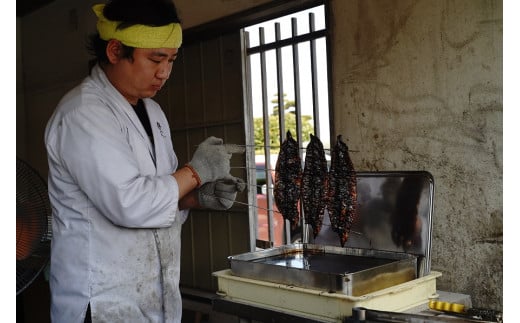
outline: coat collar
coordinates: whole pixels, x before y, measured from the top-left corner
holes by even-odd
[[[96,64],[93,68],[91,74],[92,79],[96,82],[111,100],[111,102],[106,102],[109,104],[127,116],[127,117],[131,122],[134,128],[140,135],[147,146],[154,164],[156,163],[155,149],[146,132],[142,124],[130,103],[124,97],[112,84],[99,64]],[[143,99],[144,105],[147,111],[151,123],[154,140],[157,138],[157,122],[149,107],[149,99]]]

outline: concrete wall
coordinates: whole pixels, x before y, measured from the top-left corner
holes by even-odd
[[[188,28],[200,25],[214,20],[220,18],[234,14],[256,6],[270,2],[273,0],[210,0],[212,1],[204,0],[174,0],[179,12],[184,28]]]
[[[502,186],[502,1],[490,0],[446,0],[442,1],[378,0],[332,0],[332,30],[334,125],[336,134],[343,134],[350,149],[358,152],[352,154],[353,161],[359,170],[426,170],[434,175],[435,189],[432,248],[432,269],[443,273],[438,282],[439,289],[470,294],[474,305],[501,309],[503,301]]]

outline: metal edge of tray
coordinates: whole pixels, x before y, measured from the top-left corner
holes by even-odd
[[[234,275],[246,278],[255,279],[307,288],[337,292],[347,295],[358,296],[417,278],[417,256],[411,254],[358,248],[346,248],[322,245],[297,243],[299,244],[288,245],[236,255],[228,257],[231,271]],[[328,254],[367,257],[396,260],[386,264],[351,273],[333,273],[300,268],[287,267],[259,262],[259,260],[286,254],[299,253],[308,252]]]
[[[335,254],[346,255],[380,257],[390,259],[404,259],[415,258],[415,255],[403,252],[388,251],[384,250],[371,249],[348,247],[342,247],[305,243],[297,243],[293,244],[289,244],[271,248],[234,255],[228,256],[228,259],[233,260],[247,261],[256,260],[267,257],[270,257],[286,253],[308,251],[330,253]]]

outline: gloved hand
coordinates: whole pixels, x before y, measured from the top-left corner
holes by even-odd
[[[199,204],[204,208],[216,210],[226,210],[232,207],[236,198],[237,192],[242,192],[246,186],[245,182],[241,179],[236,177],[207,183],[198,189],[198,194]]]
[[[231,154],[223,143],[223,140],[212,136],[204,140],[198,147],[189,163],[188,163],[200,178],[200,186],[208,182],[213,182],[220,179],[231,178],[230,171],[230,162]]]

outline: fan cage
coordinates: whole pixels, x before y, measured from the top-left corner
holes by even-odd
[[[17,192],[16,197],[16,253],[17,295],[27,288],[36,278],[48,263],[50,254],[50,241],[52,237],[51,209],[48,195],[47,184],[35,169],[21,159],[17,158],[16,188]]]

